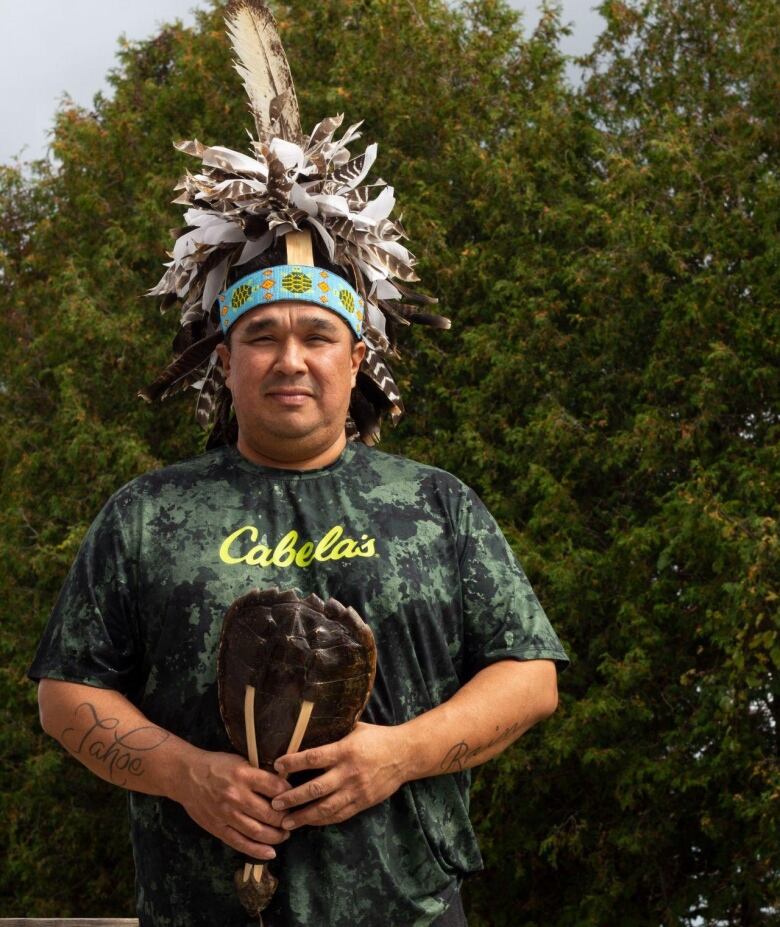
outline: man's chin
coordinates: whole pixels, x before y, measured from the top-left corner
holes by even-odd
[[[261,427],[251,428],[245,433],[253,445],[259,447],[267,443],[277,445],[281,442],[291,441],[296,442],[317,442],[318,433],[324,434],[327,430],[321,422],[306,421],[299,413],[283,411],[270,421],[264,422]]]

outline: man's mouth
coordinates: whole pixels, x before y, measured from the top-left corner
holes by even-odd
[[[300,388],[280,388],[267,391],[266,395],[272,398],[281,404],[293,406],[302,404],[313,395],[310,391]]]

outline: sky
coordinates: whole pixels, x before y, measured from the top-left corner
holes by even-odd
[[[4,38],[0,70],[0,163],[8,163],[19,154],[26,161],[46,155],[49,132],[58,103],[65,93],[82,106],[90,107],[94,94],[108,90],[104,77],[114,65],[118,39],[123,33],[129,40],[140,40],[155,34],[162,23],[177,19],[188,25],[194,22],[193,10],[200,5],[198,0],[133,0],[121,3],[113,0],[28,0],[24,3],[0,0],[0,34]],[[564,20],[573,22],[573,34],[564,42],[563,49],[567,54],[578,55],[588,51],[600,29],[601,16],[592,9],[597,0],[563,0]],[[536,0],[510,0],[511,5],[523,11],[526,31],[533,29],[539,18]],[[576,80],[577,70],[572,68],[571,77]]]

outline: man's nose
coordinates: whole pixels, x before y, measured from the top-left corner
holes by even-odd
[[[279,344],[279,348],[274,365],[275,370],[286,375],[294,374],[306,370],[305,354],[303,345],[295,338],[291,337],[283,340]]]

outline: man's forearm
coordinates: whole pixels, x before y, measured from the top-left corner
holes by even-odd
[[[93,773],[111,783],[146,794],[164,796],[180,803],[198,825],[233,848],[255,859],[266,860],[275,856],[274,845],[287,840],[288,834],[280,829],[281,815],[271,809],[269,799],[288,789],[288,784],[273,774],[253,767],[242,757],[235,754],[201,750],[152,723],[119,692],[74,683],[45,679],[39,683],[39,703],[42,727]]]
[[[481,764],[499,753],[536,723],[552,714],[557,706],[557,681],[555,665],[550,660],[506,661],[488,665],[444,703],[397,728],[406,741],[404,779],[408,781],[438,774],[456,772]]]
[[[391,796],[406,781],[464,770],[492,758],[537,722],[553,713],[557,704],[556,666],[550,660],[523,661],[503,661],[486,667],[443,704],[403,724],[391,726],[358,723],[354,730],[341,740],[280,758],[274,765],[281,774],[324,769],[322,774],[274,799],[271,806],[279,812],[292,811],[282,820],[282,826],[289,829],[312,824],[321,826],[339,823]]]
[[[45,679],[39,683],[39,702],[42,727],[93,773],[111,783],[148,794],[174,797],[175,787],[181,782],[183,769],[200,751],[171,733],[153,724],[119,692],[76,683]]]

